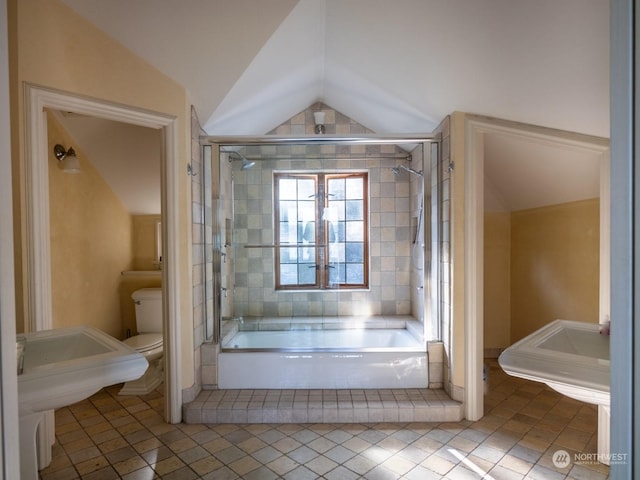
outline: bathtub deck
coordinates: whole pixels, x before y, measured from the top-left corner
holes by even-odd
[[[450,399],[443,390],[429,389],[375,389],[285,390],[230,389],[228,390],[203,390],[194,401],[183,406],[183,422],[190,424],[205,424],[228,423],[238,424],[271,423],[369,423],[392,422],[455,422],[463,419],[462,403]]]

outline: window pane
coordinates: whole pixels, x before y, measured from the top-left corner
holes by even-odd
[[[296,263],[298,260],[298,248],[280,248],[280,264],[287,263]]]
[[[300,261],[313,262],[315,265],[316,253],[316,248],[314,247],[303,247],[298,249],[299,251],[299,255]]]
[[[314,285],[316,282],[316,268],[314,264],[303,263],[305,264],[299,264],[299,279],[298,283],[302,285]]]
[[[346,264],[346,283],[351,284],[364,284],[364,271],[363,264]]]
[[[363,202],[360,200],[351,200],[346,202],[346,220],[363,220]]]
[[[346,199],[363,199],[364,187],[363,189],[364,182],[363,178],[356,177],[346,178]]]
[[[329,245],[329,262],[345,262],[345,243],[333,243]]]
[[[297,264],[280,264],[280,283],[283,285],[296,285],[298,276],[297,275]]]
[[[347,239],[345,237],[346,233],[346,229],[345,222],[339,222],[335,224],[336,237],[336,241],[339,242],[343,242]]]
[[[354,221],[350,222],[346,222],[346,241],[364,241],[364,232],[363,228],[364,226],[363,222],[359,221]]]
[[[346,261],[352,263],[362,263],[364,260],[364,243],[346,243]]]
[[[298,185],[297,183],[298,191],[297,196],[298,200],[305,200],[314,199],[316,192],[315,183],[314,179],[298,179]]]
[[[304,243],[316,243],[316,222],[312,219],[304,222],[304,226],[302,230],[302,234],[301,239]]]
[[[284,200],[296,200],[297,184],[297,180],[289,178],[279,178],[278,189],[279,199]]]
[[[338,285],[345,282],[345,264],[332,264],[329,269],[329,283],[333,285]]]
[[[345,219],[345,201],[333,201],[333,200],[329,202],[329,207],[332,213],[335,217],[335,220],[339,221]]]
[[[328,182],[328,195],[331,200],[340,200],[345,198],[345,179],[330,179]]]

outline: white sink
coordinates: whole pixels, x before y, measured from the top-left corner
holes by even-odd
[[[599,416],[598,429],[598,450],[603,462],[607,464],[609,449],[610,383],[609,336],[600,334],[600,325],[589,323],[565,320],[555,320],[507,348],[499,357],[499,363],[503,370],[510,375],[545,383],[551,388],[569,397],[585,402],[598,405]]]
[[[147,360],[135,350],[98,329],[85,326],[73,327],[41,331],[20,335],[27,340],[24,348],[23,371],[18,377],[18,394],[20,423],[21,479],[37,479],[36,440],[36,429],[46,411],[69,405],[87,398],[105,386],[136,379],[143,375],[148,366]]]

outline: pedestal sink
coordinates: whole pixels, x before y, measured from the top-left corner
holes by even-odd
[[[18,376],[18,388],[21,462],[21,480],[38,479],[36,448],[36,430],[46,411],[69,405],[87,398],[103,387],[140,378],[148,366],[146,359],[140,354],[120,341],[97,329],[85,326],[79,326],[34,332],[18,336],[26,341],[22,362],[23,370]]]
[[[505,372],[511,375],[545,383],[551,388],[567,396],[585,402],[598,405],[598,451],[600,462],[609,463],[610,377],[609,336],[599,334],[600,325],[591,323],[563,320],[555,320],[507,348],[499,357],[499,364]]]

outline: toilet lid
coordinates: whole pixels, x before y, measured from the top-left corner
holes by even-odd
[[[124,340],[124,343],[140,352],[156,348],[162,346],[163,342],[163,337],[161,333],[147,333],[133,336]]]

